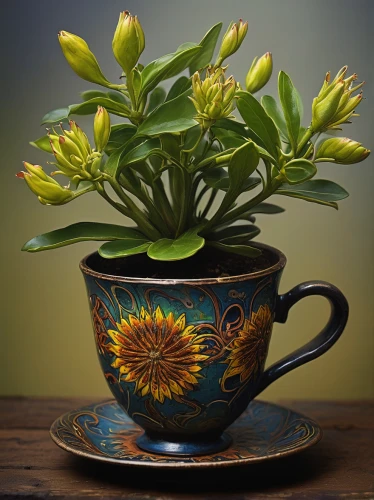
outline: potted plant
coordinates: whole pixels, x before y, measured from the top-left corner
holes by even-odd
[[[51,154],[54,172],[47,174],[41,166],[25,162],[25,171],[18,174],[44,205],[63,205],[93,191],[133,222],[122,226],[84,221],[36,237],[24,244],[23,251],[37,252],[89,240],[105,241],[97,251],[80,262],[89,294],[96,343],[101,365],[115,397],[127,414],[146,431],[137,441],[139,447],[150,452],[181,455],[208,454],[227,448],[231,437],[223,432],[244,410],[250,401],[275,379],[327,351],[341,335],[347,321],[348,307],[344,296],[332,285],[322,282],[305,282],[281,297],[276,294],[286,257],[278,250],[252,241],[261,231],[255,223],[256,214],[279,214],[284,209],[266,201],[273,195],[287,196],[333,208],[349,194],[332,180],[314,179],[320,163],[354,164],[364,160],[370,153],[360,143],[334,134],[353,117],[362,97],[362,83],[356,84],[357,75],[348,76],[344,66],[333,79],[328,72],[312,105],[312,120],[308,127],[302,126],[302,101],[289,76],[281,70],[278,77],[279,103],[267,94],[259,100],[253,95],[269,81],[272,71],[271,53],[254,59],[243,86],[228,74],[227,59],[239,49],[247,33],[247,22],[231,23],[223,37],[216,60],[212,62],[222,23],[213,26],[199,43],[184,43],[175,51],[145,65],[138,62],[146,42],[138,18],[122,12],[113,39],[113,53],[123,71],[120,82],[112,83],[104,74],[84,39],[62,30],[59,34],[59,42],[70,67],[84,80],[103,86],[104,90],[88,90],[82,94],[83,102],[47,113],[42,122],[50,125],[47,134],[31,144]],[[332,316],[327,326],[313,341],[264,371],[273,322],[285,322],[289,308],[302,297],[317,294],[327,297],[332,305]],[[94,114],[94,147],[70,115]],[[162,86],[163,80],[175,79],[168,93]],[[123,123],[111,125],[110,114],[123,118]],[[69,180],[65,187],[54,176],[61,175]]]

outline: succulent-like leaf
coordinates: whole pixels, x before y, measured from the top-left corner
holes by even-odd
[[[142,87],[140,97],[141,98],[152,90],[162,81],[178,74],[188,67],[193,59],[201,50],[201,46],[191,43],[184,43],[174,53],[168,54],[148,64],[142,71]]]
[[[278,82],[278,88],[279,96],[286,122],[289,140],[293,150],[295,153],[297,150],[298,141],[300,126],[299,96],[289,76],[284,72],[280,70]]]
[[[98,252],[102,257],[108,259],[128,257],[128,256],[142,253],[146,253],[148,249],[152,242],[149,241],[145,238],[141,239],[127,239],[111,241],[103,244],[99,249]]]
[[[266,112],[274,122],[278,129],[280,133],[282,141],[288,143],[289,141],[287,127],[283,114],[279,108],[277,103],[273,97],[268,95],[266,95],[261,98],[261,103]]]
[[[259,249],[246,245],[234,245],[224,244],[219,242],[207,241],[207,245],[208,245],[221,251],[237,254],[252,258],[258,257],[262,253]]]
[[[163,238],[151,244],[147,253],[149,257],[155,260],[173,261],[180,260],[193,256],[195,254],[205,245],[205,239],[197,234],[198,230],[197,228],[192,228],[184,233],[177,239],[171,239]]]
[[[305,159],[301,158],[292,160],[285,165],[283,171],[286,179],[289,184],[300,184],[305,182],[313,177],[317,172],[317,168],[314,163]]]
[[[240,225],[234,225],[220,229],[216,230],[209,234],[207,238],[214,241],[218,241],[224,244],[231,244],[229,245],[241,244],[254,238],[260,234],[260,229],[256,226],[252,224],[242,224]]]
[[[201,41],[199,45],[202,47],[198,54],[194,57],[190,63],[189,69],[190,75],[203,68],[210,64],[212,60],[217,42],[222,26],[221,22],[215,25],[209,30]]]
[[[138,136],[154,136],[163,134],[180,132],[188,129],[198,124],[194,118],[196,111],[192,103],[188,97],[191,92],[190,89],[176,98],[161,105],[150,114],[139,127],[137,133]]]
[[[135,147],[130,147],[126,144],[112,154],[107,161],[102,170],[109,175],[113,177],[117,177],[122,169],[126,166],[139,162],[147,158],[156,150],[160,148],[160,141],[156,138],[148,139]]]
[[[50,142],[50,139],[48,135],[45,135],[36,140],[32,142],[29,144],[41,150],[52,154],[52,150]]]
[[[230,186],[230,182],[229,175],[225,169],[221,168],[210,168],[204,175],[203,179],[206,184],[212,188],[221,190],[227,192]],[[253,189],[261,183],[261,179],[257,177],[248,177],[243,183],[241,187],[241,192],[249,191]]]
[[[237,106],[242,117],[250,130],[252,130],[255,135],[259,137],[268,152],[275,158],[278,156],[277,147],[280,147],[280,140],[278,131],[272,119],[267,114],[265,110],[253,95],[244,91],[239,91],[237,94],[238,97]]]
[[[136,229],[110,224],[91,222],[81,222],[37,236],[29,241],[23,246],[22,251],[36,252],[60,247],[84,241],[107,241],[120,239],[123,240],[144,240],[145,236],[141,232]]]
[[[149,114],[150,113],[164,102],[165,102],[166,96],[166,92],[164,88],[162,87],[156,87],[150,95],[149,100],[149,102],[147,108],[147,114]]]
[[[176,80],[171,87],[166,97],[165,101],[169,101],[176,98],[177,97],[185,92],[191,88],[191,79],[185,76],[182,76]]]
[[[343,188],[336,183],[328,180],[320,179],[315,180],[311,180],[299,185],[295,186],[282,185],[276,192],[275,194],[284,195],[290,197],[302,199],[306,201],[329,206],[337,209],[338,207],[336,202],[341,200],[349,196],[349,193]]]

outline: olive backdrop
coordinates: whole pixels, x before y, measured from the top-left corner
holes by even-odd
[[[361,118],[354,118],[354,124],[343,127],[348,135],[373,149],[373,32],[371,28],[374,6],[373,1],[319,0],[158,0],[78,0],[3,0],[0,5],[1,95],[1,247],[1,362],[0,393],[10,395],[105,396],[109,394],[96,357],[84,283],[78,267],[79,260],[98,246],[88,243],[37,254],[20,253],[21,245],[34,235],[78,221],[123,222],[121,216],[92,193],[64,207],[47,207],[40,205],[34,196],[14,174],[22,168],[21,160],[45,164],[47,157],[27,144],[43,134],[39,119],[46,111],[79,101],[79,92],[94,86],[79,79],[68,67],[57,42],[57,32],[62,29],[78,34],[87,40],[108,77],[115,81],[121,72],[111,53],[111,41],[120,11],[127,9],[138,15],[145,31],[147,46],[141,60],[147,62],[174,50],[182,41],[198,42],[209,27],[221,20],[226,24],[241,17],[249,21],[248,35],[239,53],[230,59],[230,71],[242,82],[254,56],[272,51],[274,59],[274,74],[264,93],[276,93],[277,72],[282,69],[290,74],[305,102],[305,124],[309,124],[311,101],[318,91],[326,71],[336,72],[345,64],[369,83],[364,88],[366,98],[360,108]],[[374,395],[373,368],[374,275],[373,270],[373,189],[374,183],[373,156],[363,163],[352,166],[320,164],[320,177],[331,179],[347,188],[352,196],[340,204],[339,211],[278,196],[273,200],[286,208],[286,213],[275,216],[258,216],[263,232],[258,239],[280,249],[289,257],[281,285],[282,293],[304,280],[321,279],[334,283],[346,294],[351,308],[349,324],[340,341],[324,356],[286,376],[269,388],[261,397],[271,399],[287,397],[310,398],[362,398]],[[323,326],[329,316],[329,305],[321,298],[308,298],[292,309],[287,325],[275,325],[269,358],[273,362],[312,338]],[[92,118],[84,118],[78,122],[90,130]]]

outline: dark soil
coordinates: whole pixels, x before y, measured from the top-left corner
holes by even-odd
[[[192,257],[180,261],[168,262],[151,260],[146,254],[136,255],[124,258],[116,259],[105,259],[101,257],[96,253],[91,256],[87,259],[87,266],[93,270],[100,273],[125,277],[163,279],[198,279],[236,276],[260,271],[271,267],[278,262],[278,256],[266,249],[262,249],[262,254],[256,258],[251,258],[210,249],[205,248]]]

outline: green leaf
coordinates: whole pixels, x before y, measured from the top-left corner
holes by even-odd
[[[280,147],[279,133],[272,119],[267,114],[261,105],[252,94],[244,91],[239,91],[237,94],[238,97],[237,106],[242,117],[251,131],[259,137],[268,152],[276,159],[278,155],[277,146]]]
[[[151,138],[153,139],[148,139],[129,151],[123,159],[123,165],[125,166],[133,164],[146,159],[150,156],[156,151],[160,151],[160,140],[157,138]]]
[[[246,214],[250,215],[255,214],[275,214],[282,213],[286,210],[285,209],[274,204],[264,202],[257,205],[251,209],[246,212]]]
[[[214,130],[218,128],[220,129],[229,130],[238,134],[244,137],[247,137],[247,131],[245,126],[246,125],[236,120],[227,118],[223,118],[218,120],[217,120],[212,128]]]
[[[275,100],[272,96],[265,95],[261,99],[261,103],[269,117],[273,120],[279,131],[283,142],[289,142],[287,127],[284,117]]]
[[[151,244],[147,253],[149,257],[155,260],[171,261],[180,260],[190,257],[195,254],[204,246],[205,242],[204,238],[203,238],[197,234],[198,230],[197,228],[193,228],[184,233],[178,239],[161,239]]]
[[[152,136],[167,133],[177,133],[189,129],[197,124],[193,117],[197,114],[194,106],[188,96],[191,91],[189,90],[176,98],[161,105],[150,114],[139,127],[137,134],[138,135]]]
[[[209,240],[218,241],[224,244],[230,244],[232,245],[244,243],[254,238],[260,234],[260,229],[256,226],[252,224],[242,224],[240,225],[233,225],[213,232],[208,235]]]
[[[156,137],[145,141],[135,147],[130,147],[130,145],[126,144],[111,154],[105,165],[102,169],[104,172],[113,177],[117,177],[120,173],[121,169],[128,165],[144,160],[150,156],[154,150],[160,149],[160,141]]]
[[[146,95],[162,81],[168,78],[170,78],[178,74],[188,67],[193,59],[202,48],[198,45],[190,43],[185,43],[180,46],[175,53],[168,54],[148,64],[142,71],[142,88],[140,98]]]
[[[348,192],[343,188],[337,184],[328,180],[318,179],[316,180],[311,180],[300,185],[296,186],[287,186],[283,185],[274,193],[277,194],[302,199],[306,201],[320,204],[332,207],[337,209],[338,207],[336,202],[344,199],[349,196]]]
[[[210,64],[213,56],[219,35],[222,27],[222,23],[218,23],[211,28],[206,34],[199,44],[202,48],[198,54],[193,58],[190,64],[189,69],[190,75],[203,68]]]
[[[257,168],[259,161],[259,155],[255,146],[251,141],[242,146],[236,150],[230,160],[228,168],[228,173],[230,181],[229,192],[235,193],[236,198],[236,193],[240,193],[244,182],[248,179]]]
[[[297,150],[300,125],[299,96],[289,76],[284,72],[280,70],[278,81],[278,88],[279,96],[286,122],[288,134],[293,152],[296,152]]]
[[[104,258],[109,259],[116,258],[120,258],[142,253],[146,253],[148,249],[151,244],[152,243],[145,238],[141,239],[131,239],[111,241],[102,245],[97,252]]]
[[[60,122],[67,119],[69,115],[69,107],[64,107],[66,108],[61,108],[53,110],[43,116],[41,124],[43,124],[41,125],[48,124],[59,123]]]
[[[132,139],[137,131],[137,127],[133,125],[129,124],[118,124],[112,126],[108,143],[105,149],[106,154],[110,155],[118,149],[124,146],[128,141]]]
[[[314,163],[308,160],[300,158],[292,160],[285,165],[282,171],[286,179],[289,184],[300,184],[312,178],[317,172],[317,168]]]
[[[149,102],[146,114],[150,113],[165,101],[166,96],[166,92],[164,88],[160,87],[156,87],[150,95]]]
[[[185,76],[182,76],[176,80],[171,87],[169,91],[165,100],[166,101],[168,101],[174,99],[191,88],[191,79]]]
[[[126,105],[113,100],[106,97],[96,97],[82,103],[69,106],[69,115],[75,114],[78,115],[85,115],[97,113],[96,112],[99,105],[104,107],[108,112],[119,116],[126,117],[130,117],[130,110]]]
[[[207,241],[206,244],[221,251],[242,255],[247,257],[254,258],[258,257],[262,252],[258,249],[250,246],[244,245],[232,245],[224,244],[219,242]]]
[[[81,222],[40,235],[28,241],[22,248],[23,251],[34,252],[57,248],[83,241],[105,241],[121,239],[122,240],[139,240],[146,237],[138,230],[117,225],[91,222]]]
[[[209,186],[214,189],[218,189],[224,191],[228,191],[230,184],[229,176],[225,169],[221,168],[212,168],[207,171],[203,178],[204,182]],[[249,191],[253,189],[261,183],[261,179],[257,177],[248,177],[243,183],[241,187],[241,192]]]
[[[48,135],[46,135],[34,141],[29,143],[31,145],[41,150],[52,154],[52,150],[50,142],[50,139]]]
[[[80,94],[84,102],[98,97],[102,98],[106,98],[108,97],[106,92],[98,90],[86,90],[88,91],[84,91]]]
[[[223,145],[224,149],[237,148],[243,145],[248,140],[241,135],[240,135],[233,131],[215,127],[213,131],[215,136],[220,142]]]

